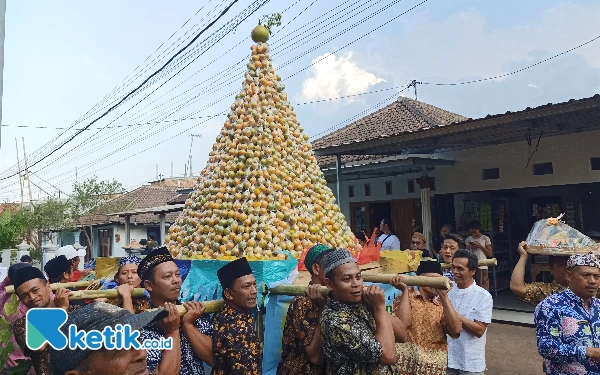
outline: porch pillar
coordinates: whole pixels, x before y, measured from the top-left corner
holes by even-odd
[[[130,236],[130,216],[125,216],[125,230],[126,234],[125,241],[127,247],[129,245],[131,241]]]
[[[166,214],[162,213],[160,215],[159,213],[160,229],[160,235],[161,243],[164,243],[165,239],[165,227],[166,223],[165,222]],[[159,245],[161,245],[160,242]]]
[[[433,186],[433,178],[427,176],[427,171],[425,166],[423,169],[423,176],[416,180],[420,187],[421,202],[422,212],[422,221],[423,233],[426,239],[427,243],[427,247],[430,251],[433,245],[432,240],[431,215],[431,189]]]
[[[20,245],[17,245],[17,262],[20,262],[21,257],[25,255],[30,255],[30,249],[34,247],[29,244],[28,245],[24,239]]]
[[[336,181],[337,197],[337,201],[338,205],[342,211],[341,192],[341,156],[340,154],[336,154]]]

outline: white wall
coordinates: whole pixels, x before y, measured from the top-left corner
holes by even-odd
[[[420,190],[419,185],[415,182],[415,193],[408,194],[408,179],[414,180],[422,176],[420,172],[416,174],[410,174],[378,178],[354,180],[348,181],[342,181],[341,190],[342,199],[341,210],[350,226],[350,202],[382,201],[412,198],[420,198]],[[392,195],[385,195],[385,184],[388,180],[392,182]],[[364,184],[370,184],[371,196],[364,196]],[[348,198],[348,185],[354,185],[354,198]],[[327,185],[333,192],[337,200],[337,191],[336,182]],[[430,177],[434,177],[433,172],[429,172]]]
[[[526,168],[529,153],[534,151],[537,140],[532,140],[531,150],[526,141],[437,154],[436,157],[451,159],[456,161],[453,166],[436,166],[436,183],[437,193],[452,193],[531,187],[600,182],[600,171],[592,171],[590,167],[590,157],[600,157],[600,131],[593,131],[541,139],[538,150],[532,158],[528,167]],[[553,175],[533,176],[533,163],[553,162]],[[486,168],[500,168],[500,178],[495,180],[482,180],[482,171]]]
[[[125,225],[119,225],[115,224],[113,230],[114,234],[120,234],[120,242],[115,241],[117,236],[113,235],[113,256],[120,257],[128,255],[123,247],[129,245],[126,241],[126,236]],[[134,239],[138,242],[142,239],[147,239],[147,231],[146,226],[140,225],[130,225],[130,241]]]

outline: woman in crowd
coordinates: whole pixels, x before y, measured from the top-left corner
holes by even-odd
[[[393,233],[393,226],[390,218],[385,218],[381,221],[380,228],[382,234],[379,238],[378,242],[381,243],[381,251],[388,250],[401,250],[401,246],[399,238]]]
[[[113,281],[110,281],[104,284],[104,289],[118,289],[119,297],[115,299],[96,299],[96,302],[105,302],[119,306],[133,313],[139,313],[148,308],[148,301],[146,297],[142,298],[133,298],[132,295],[134,288],[139,288],[142,280],[138,274],[138,266],[142,259],[134,255],[131,255],[126,257],[122,257],[119,261],[119,267]]]

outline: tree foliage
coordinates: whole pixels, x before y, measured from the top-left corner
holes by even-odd
[[[49,197],[40,203],[34,204],[33,209],[27,208],[16,208],[12,210],[6,210],[0,213],[0,249],[12,248],[20,242],[20,238],[30,231],[68,231],[75,230],[80,219],[90,214],[105,214],[119,211],[127,208],[129,202],[113,199],[126,192],[121,183],[115,180],[109,181],[98,181],[95,176],[82,182],[73,184],[73,192],[68,199],[59,199],[55,197]],[[91,245],[91,239],[88,235],[88,240]]]
[[[97,177],[92,177],[81,183],[75,183],[73,186],[73,192],[68,200],[70,207],[72,217],[76,219],[92,214],[105,214],[114,212],[126,206],[128,202],[116,201],[113,199],[126,192],[121,183],[115,180],[109,181],[97,181]]]
[[[29,218],[26,212],[21,209],[15,210],[17,211],[7,210],[3,211],[0,215],[0,249],[8,249],[12,248],[18,244],[21,237],[27,230],[29,227]]]

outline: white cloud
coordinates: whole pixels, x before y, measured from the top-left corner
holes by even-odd
[[[531,83],[527,85],[528,87],[536,89],[537,87],[538,89],[538,86],[534,84],[531,84]]]
[[[356,94],[364,92],[371,86],[386,81],[359,67],[356,62],[352,61],[352,51],[346,54],[337,56],[329,53],[318,57],[313,60],[314,65],[311,70],[311,77],[304,80],[302,90],[302,98],[305,100],[313,100],[334,98],[339,96]]]

